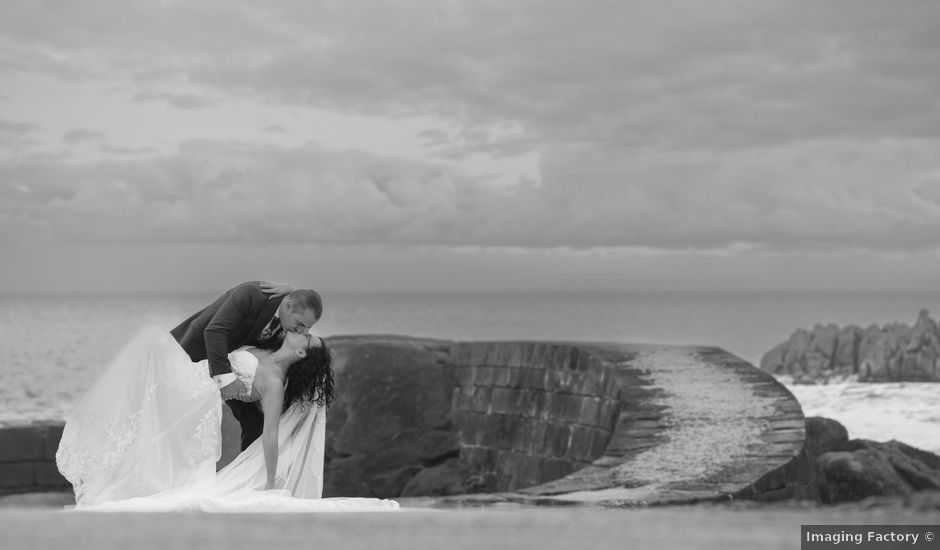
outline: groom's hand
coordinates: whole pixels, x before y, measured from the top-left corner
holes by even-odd
[[[279,285],[266,281],[259,281],[260,287],[263,293],[268,294],[268,299],[274,299],[288,294],[294,291],[294,288],[290,285]]]
[[[221,388],[220,392],[223,400],[231,400],[248,401],[250,397],[250,393],[247,387],[241,380],[236,378],[234,381]]]

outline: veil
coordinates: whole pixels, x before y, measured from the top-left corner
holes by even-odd
[[[295,404],[281,416],[278,434],[278,465],[276,473],[276,488],[286,490],[293,498],[316,499],[322,497],[326,415],[324,407],[313,405],[305,408]],[[228,494],[240,491],[264,489],[266,482],[266,469],[262,443],[260,437],[241,453],[229,464],[219,471],[211,484],[213,493]]]

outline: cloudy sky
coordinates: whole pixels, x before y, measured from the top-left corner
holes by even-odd
[[[763,0],[592,0],[276,1],[10,1],[0,25],[0,290],[213,290],[244,279],[266,278],[329,290],[388,289],[937,289],[940,284],[940,4],[934,0],[767,1]]]

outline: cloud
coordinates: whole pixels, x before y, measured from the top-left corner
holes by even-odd
[[[771,250],[813,248],[926,249],[940,246],[936,175],[940,167],[940,110],[935,108],[940,71],[940,5],[931,0],[912,0],[902,9],[877,0],[798,1],[728,0],[653,3],[605,0],[583,2],[411,1],[380,3],[350,0],[346,2],[287,2],[272,4],[217,2],[144,4],[100,1],[51,6],[15,3],[0,22],[0,45],[10,46],[0,71],[31,71],[63,78],[133,82],[136,101],[161,101],[180,108],[199,108],[231,97],[294,109],[311,107],[366,116],[433,119],[435,129],[420,134],[426,148],[443,161],[538,155],[540,181],[497,188],[448,165],[389,158],[379,154],[211,142],[190,143],[169,157],[79,165],[37,161],[3,164],[4,196],[30,214],[5,213],[0,220],[12,238],[151,241],[374,243],[462,246]],[[161,90],[206,90],[204,95]]]
[[[820,138],[938,137],[940,111],[929,108],[937,86],[940,6],[930,0],[909,2],[902,11],[877,0],[785,3],[743,0],[650,3],[597,0],[573,6],[564,2],[398,2],[386,5],[362,1],[259,4],[218,2],[147,5],[92,1],[52,7],[15,5],[5,15],[0,32],[24,51],[40,51],[92,76],[106,67],[113,73],[146,80],[159,77],[181,79],[225,93],[241,93],[284,102],[381,115],[433,114],[447,117],[471,133],[480,125],[509,121],[548,143],[579,141],[610,149],[649,147],[689,149],[764,146]],[[158,94],[148,87],[138,98],[167,100],[183,108],[203,107],[208,100],[201,96]],[[127,24],[108,24],[116,18]]]
[[[36,124],[0,119],[0,145],[6,149],[8,154],[11,153],[15,155],[24,154],[32,148],[38,143],[36,137],[40,133],[40,129]]]
[[[37,125],[31,123],[27,123],[16,121],[4,120],[0,119],[0,143],[7,145],[19,143],[24,143],[29,140],[29,136],[34,133],[39,129]]]
[[[554,248],[641,247],[680,250],[728,249],[740,253],[780,250],[852,248],[883,250],[932,249],[940,247],[940,204],[933,201],[937,150],[928,143],[893,155],[874,149],[856,156],[854,146],[806,145],[783,151],[768,148],[762,155],[705,155],[693,160],[658,154],[645,159],[605,160],[609,174],[572,187],[581,175],[560,156],[549,170],[561,180],[509,187],[485,185],[452,166],[312,147],[286,148],[222,142],[192,142],[171,156],[80,165],[47,162],[6,164],[0,167],[1,194],[0,232],[8,242],[143,243],[284,243]],[[848,174],[853,178],[831,179],[833,174]]]
[[[37,130],[37,126],[35,124],[6,120],[0,120],[0,135],[7,137],[18,138]]]
[[[105,154],[123,156],[153,155],[160,152],[156,148],[150,147],[123,147],[110,145],[106,143],[101,143],[99,146],[99,150]]]
[[[72,145],[76,145],[88,143],[98,144],[107,140],[105,132],[80,129],[71,129],[63,135],[63,140]]]
[[[0,172],[1,181],[11,182],[0,191],[5,198],[0,226],[7,241],[124,242],[368,243],[386,240],[401,243],[434,243],[436,234],[454,235],[467,225],[485,226],[488,208],[495,208],[502,198],[497,189],[480,189],[472,179],[449,168],[353,152],[335,153],[314,148],[282,149],[227,143],[199,142],[185,145],[176,156],[121,162],[110,161],[79,166],[59,164],[7,165]]]
[[[933,173],[925,174],[921,182],[913,187],[913,191],[914,195],[933,206],[940,207],[940,171]]]
[[[283,47],[197,61],[191,77],[203,84],[300,104],[390,115],[434,113],[468,127],[467,132],[497,120],[516,123],[549,144],[576,141],[603,148],[731,149],[789,143],[800,139],[902,137],[938,137],[938,111],[925,108],[932,103],[940,61],[933,54],[940,6],[916,2],[910,10],[896,10],[875,2],[784,4],[724,1],[697,8],[693,3],[665,3],[654,7],[635,3],[592,2],[573,9],[563,3],[526,2],[500,3],[399,4],[379,6],[357,3],[299,9],[280,21],[299,39],[284,41]],[[301,39],[305,26],[315,29],[315,40]]]
[[[143,92],[135,95],[132,100],[139,102],[165,102],[174,107],[182,109],[201,109],[212,105],[217,102],[210,98],[196,94],[161,93],[151,92]]]
[[[110,143],[107,135],[104,131],[80,129],[72,129],[63,134],[63,141],[74,147],[93,146],[100,152],[108,155],[125,156],[151,155],[157,153],[157,149],[150,147],[131,147],[115,146]],[[64,159],[60,158],[55,160],[61,161]]]

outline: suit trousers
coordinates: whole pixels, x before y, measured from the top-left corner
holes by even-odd
[[[236,400],[227,400],[226,403],[232,411],[234,417],[239,423],[241,427],[241,450],[243,451],[262,434],[263,428],[263,415],[259,408],[253,403],[244,402]]]

